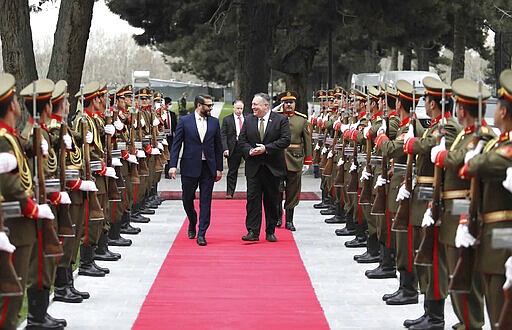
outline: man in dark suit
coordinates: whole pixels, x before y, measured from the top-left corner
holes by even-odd
[[[205,235],[210,223],[212,193],[214,182],[219,181],[222,175],[223,164],[222,153],[222,146],[219,122],[217,118],[211,116],[213,102],[210,95],[197,95],[194,102],[195,109],[193,113],[181,117],[177,126],[171,151],[171,157],[169,163],[169,175],[172,179],[176,178],[178,158],[183,145],[183,152],[180,163],[182,187],[182,200],[185,211],[189,220],[188,235],[191,240],[196,236],[197,213],[194,206],[195,192],[199,185],[200,193],[200,205],[199,226],[197,234],[197,242],[201,247],[206,245]]]
[[[167,146],[170,153],[172,147],[174,136],[176,130],[177,124],[177,118],[176,114],[172,110],[172,99],[169,97],[164,97],[164,102],[165,114],[166,114],[164,119],[165,123],[165,128],[170,130],[169,134],[167,134],[166,138],[167,142]],[[169,178],[168,172],[169,168],[169,164],[166,164],[165,169],[165,178]]]
[[[241,238],[245,241],[258,241],[262,220],[262,199],[264,204],[266,224],[266,240],[270,242],[276,242],[275,231],[277,212],[278,193],[280,180],[286,176],[286,169],[284,157],[284,150],[290,145],[291,134],[288,119],[283,115],[270,111],[270,97],[263,93],[259,93],[254,96],[252,103],[253,114],[248,116],[242,128],[238,141],[246,160],[245,171],[247,182],[246,226],[249,233]]]
[[[239,166],[242,160],[243,154],[238,145],[238,138],[242,128],[245,117],[243,114],[244,105],[241,100],[235,100],[233,103],[233,115],[231,115],[224,117],[221,132],[224,155],[227,159],[228,166],[227,183],[227,188],[226,199],[232,199],[236,186]]]

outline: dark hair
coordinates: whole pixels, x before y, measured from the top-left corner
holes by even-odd
[[[501,107],[505,107],[507,113],[507,117],[511,118],[512,120],[512,102],[507,99],[503,98],[505,97],[500,97],[499,99],[500,105]]]
[[[11,96],[2,102],[0,104],[0,118],[4,118],[7,113],[7,111],[14,98],[14,94],[15,96],[14,92]]]
[[[442,103],[441,105],[442,97],[430,95],[426,95],[425,98],[425,102],[434,101],[438,108],[441,109],[442,109]],[[454,103],[452,97],[446,97],[445,100],[445,111],[448,112],[452,112]]]
[[[47,104],[50,104],[50,98],[43,100],[36,100],[36,110],[38,114],[41,114]],[[30,99],[24,99],[24,103],[26,108],[31,116],[33,116],[33,110],[32,112],[33,106],[33,101],[30,97]]]
[[[212,96],[211,96],[207,94],[200,94],[196,96],[194,102],[194,108],[197,108],[198,104],[204,104],[205,100],[212,100]]]
[[[57,113],[60,109],[63,104],[63,99],[60,100],[52,104],[52,113]]]
[[[473,117],[476,118],[478,117],[478,104],[473,104],[459,103],[461,107]],[[484,103],[482,103],[482,118],[485,114],[486,110],[486,104]]]
[[[243,104],[242,105],[244,104],[242,100],[240,99],[235,99],[232,103],[232,105],[234,105],[239,102]]]
[[[169,97],[164,97],[164,102],[166,105],[172,102],[172,99]]]
[[[405,99],[404,98],[400,98],[401,103],[403,107],[406,112],[410,112],[412,108],[413,104],[413,102]],[[418,98],[416,101],[416,105],[418,104],[419,100]]]
[[[258,93],[253,96],[255,97],[259,97],[263,99],[264,103],[270,106],[271,102],[270,96],[268,94],[264,93]]]
[[[387,101],[387,105],[389,109],[396,109],[396,98],[392,97],[391,98],[388,94]]]

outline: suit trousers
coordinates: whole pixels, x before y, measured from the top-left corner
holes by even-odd
[[[234,192],[235,192],[239,168],[244,154],[235,147],[233,154],[227,158],[228,169],[227,178],[227,195],[233,196]]]
[[[260,233],[262,221],[262,200],[265,211],[266,227],[265,234],[274,234],[277,216],[277,207],[279,192],[279,185],[282,178],[274,176],[266,166],[260,166],[256,175],[252,177],[247,177],[247,199],[246,210],[247,214],[246,219],[246,226],[248,231],[253,231],[257,236]]]
[[[197,222],[197,213],[194,206],[195,192],[199,186],[200,193],[199,204],[200,208],[199,221],[198,236],[204,236],[210,224],[212,194],[215,177],[211,175],[208,165],[206,161],[202,161],[202,166],[201,175],[198,177],[181,176],[182,188],[182,200],[183,206],[191,225],[195,225]]]

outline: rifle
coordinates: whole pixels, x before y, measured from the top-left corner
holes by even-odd
[[[125,182],[121,174],[121,172],[120,167],[114,167],[114,168],[116,172],[116,176],[119,178],[116,181],[117,188],[121,190],[126,188]],[[117,104],[116,95],[114,92],[114,98],[112,116],[112,122],[116,122],[118,118],[118,111]],[[113,143],[113,147],[117,152],[121,152],[118,147],[117,138],[115,138]]]
[[[412,205],[412,200],[410,197],[399,201],[399,203],[394,221],[393,222],[391,230],[397,232],[407,232],[408,228],[410,212]],[[412,194],[413,168],[414,155],[408,153],[407,157],[405,177],[405,186],[408,191]],[[416,122],[414,118],[415,108],[415,86],[413,86],[413,104],[410,115],[410,122],[412,126],[409,127],[410,130],[412,128],[414,133]]]
[[[143,143],[142,145],[143,140],[142,127],[141,121],[142,117],[142,109],[139,105],[139,111],[138,109],[136,115],[137,116],[137,120],[138,126],[137,124],[136,132],[138,140],[137,142],[140,142],[141,146],[141,150],[143,147]],[[138,160],[139,164],[138,168],[139,176],[143,176],[144,177],[149,176],[149,170],[147,166],[146,158],[139,158]],[[139,97],[139,103],[140,105],[140,95]]]
[[[88,127],[87,114],[85,113],[85,109],[83,89],[83,85],[81,85],[80,90],[80,96],[82,107],[81,122],[82,126],[81,129],[83,145],[82,144],[83,149],[82,151],[85,169],[84,173],[87,181],[92,181],[90,153],[90,147],[86,140],[86,136],[88,131]],[[104,219],[104,215],[103,210],[99,202],[96,191],[88,191],[87,194],[87,199],[89,203],[89,221],[100,221]]]
[[[68,119],[67,96],[67,87],[64,93],[64,98],[62,102],[62,115],[61,124],[59,132],[59,165],[60,169],[59,173],[60,191],[67,191],[66,180],[66,162],[67,152],[63,137],[68,134],[67,117]],[[70,212],[70,204],[58,204],[57,209],[58,232],[58,236],[63,237],[75,237],[75,233],[74,226],[71,219]]]
[[[137,149],[135,146],[135,140],[136,130],[134,126],[136,119],[136,114],[135,103],[133,100],[132,106],[130,110],[130,139],[128,149],[129,154],[134,155],[137,153]],[[138,173],[138,166],[134,163],[130,163],[130,182],[133,184],[140,184],[140,177]]]
[[[436,165],[434,169],[434,175],[433,192],[431,206],[431,210],[432,216],[435,222],[434,225],[422,228],[422,239],[416,256],[414,262],[416,265],[431,266],[433,262],[434,247],[437,242],[436,232],[441,224],[442,220],[442,201],[441,197],[443,178],[443,169]],[[442,90],[442,115],[439,124],[439,133],[437,136],[437,145],[439,145],[441,140],[445,133],[444,130],[445,104],[446,100],[445,95],[445,87]]]
[[[387,189],[388,183],[377,187],[376,194],[370,215],[380,215],[382,216],[386,214],[387,204]],[[387,182],[389,178],[388,173],[388,163],[386,155],[382,154],[381,173],[381,177]],[[389,126],[388,109],[387,86],[386,84],[384,89],[385,95],[385,102],[386,104],[384,109],[383,120],[388,128]]]
[[[108,197],[109,201],[121,201],[121,197],[119,193],[119,190],[117,186],[116,179],[109,176],[106,180],[106,185]],[[106,134],[105,158],[105,162],[107,167],[112,167],[112,137],[110,134]],[[107,90],[105,97],[106,98],[105,105],[105,125],[112,125],[112,113],[110,107],[109,91]]]
[[[450,292],[467,293],[471,292],[472,280],[472,274],[474,270],[476,247],[479,242],[479,229],[478,216],[481,186],[480,185],[481,181],[477,176],[473,176],[470,182],[470,199],[469,210],[467,219],[469,233],[477,239],[474,245],[469,247],[463,247],[459,248],[459,256],[453,274],[450,275],[450,281],[448,289]],[[480,137],[480,131],[482,119],[482,82],[479,80],[478,93],[478,118],[475,124],[475,135],[472,143],[476,146]],[[506,309],[504,305],[500,317],[500,329],[508,329],[502,326],[503,312]],[[505,304],[508,305],[508,298]]]
[[[6,251],[0,250],[0,297],[15,296],[23,296],[23,289],[19,280],[19,278],[15,270],[12,262],[11,253]],[[0,232],[7,230],[4,226],[4,203],[0,203]],[[21,214],[18,200],[15,202],[7,202],[6,204],[14,203],[18,205],[18,214]],[[1,195],[0,199],[2,199]]]
[[[364,205],[370,205],[372,200],[372,181],[370,177],[369,179],[362,182],[362,186],[359,200],[359,204]],[[363,137],[366,138],[366,172],[372,174],[371,163],[371,159],[372,145],[371,138]],[[370,95],[369,91],[367,88],[367,115],[368,125],[370,122],[370,117],[371,106]]]
[[[34,81],[32,99],[34,124],[33,129],[33,145],[36,151],[36,155],[34,161],[34,175],[36,186],[36,201],[38,205],[47,203],[46,194],[45,179],[43,167],[43,158],[41,145],[42,135],[40,121],[40,117],[37,111],[37,104],[36,81]],[[63,250],[54,228],[52,220],[44,219],[37,219],[37,228],[42,234],[42,243],[43,255],[46,257],[54,257],[63,255]]]
[[[358,192],[358,185],[359,180],[358,173],[357,169],[349,173],[351,174],[349,184],[347,188],[347,194],[357,194]],[[353,142],[353,162],[356,167],[358,167],[358,155],[357,157],[358,150],[357,141],[356,138]],[[357,122],[357,112],[356,105],[355,94],[354,92],[353,111],[353,124]]]
[[[158,130],[158,126],[153,126],[153,120],[154,122],[156,116],[155,113],[156,110],[154,104],[154,94],[152,91],[151,96],[151,110],[150,114],[151,128],[151,138],[150,136],[151,144],[152,148],[158,148],[157,136]],[[151,155],[153,156],[150,156],[155,158],[155,166],[154,170],[159,173],[163,171],[163,164],[162,155],[160,152],[160,155]]]

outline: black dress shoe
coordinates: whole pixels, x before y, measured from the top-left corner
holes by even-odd
[[[330,218],[325,219],[324,222],[330,224],[341,224],[346,222],[344,218],[340,216],[336,216],[336,215]]]
[[[250,231],[249,231],[247,235],[243,236],[242,235],[242,240],[245,241],[259,241],[259,237],[254,232]]]
[[[394,292],[389,294],[385,294],[382,296],[382,300],[384,301],[388,301],[387,300],[396,296],[401,293],[402,289],[400,287],[398,290]]]
[[[58,301],[70,303],[81,303],[83,300],[82,296],[73,293],[68,285],[64,287],[60,288],[58,287],[54,287],[54,295],[53,299],[54,301]]]
[[[137,227],[133,227],[129,222],[128,224],[124,224],[120,229],[120,234],[136,235],[140,233],[141,232],[141,228]]]
[[[336,210],[334,206],[332,207],[330,207],[326,209],[320,211],[320,214],[323,215],[334,215],[336,214]]]
[[[420,323],[427,318],[427,314],[425,314],[416,319],[406,319],[403,323],[404,327],[406,327],[408,328],[412,326]]]
[[[378,263],[380,260],[380,256],[378,255],[375,256],[370,253],[365,254],[367,255],[361,257],[356,260],[357,263]]]
[[[278,219],[276,222],[276,227],[281,227],[282,225],[282,219]]]
[[[194,239],[196,235],[196,230],[195,226],[193,227],[192,228],[189,224],[188,233],[188,238],[190,239]]]
[[[274,234],[267,234],[266,236],[266,240],[269,242],[277,242],[277,240]]]
[[[353,240],[345,242],[344,246],[345,245],[348,248],[356,248],[365,247],[367,246],[367,242],[366,238],[359,238],[357,237],[353,239]]]
[[[365,272],[365,276],[370,279],[378,279],[395,278],[397,277],[396,272],[394,268],[390,269],[388,269],[379,267],[376,269]]]
[[[354,229],[348,229],[345,227],[346,228],[337,229],[335,230],[335,234],[338,236],[352,236],[356,234],[356,230]]]
[[[96,268],[91,264],[87,264],[89,265],[84,265],[79,267],[79,271],[78,273],[79,275],[95,277],[103,277],[107,274],[105,272],[101,271]]]
[[[206,246],[207,244],[207,243],[204,236],[198,236],[197,239],[197,244],[200,246]]]
[[[98,270],[105,273],[105,274],[109,274],[110,272],[110,270],[108,268],[104,267],[102,267],[98,265],[94,262],[94,259],[92,262],[92,266]]]
[[[410,326],[409,329],[414,330],[422,330],[426,329],[433,330],[444,330],[445,323],[444,320],[435,319],[430,316],[428,316],[420,322],[416,324]]]
[[[418,293],[416,292],[408,292],[404,290],[402,290],[399,294],[394,297],[387,299],[386,302],[387,305],[400,305],[413,304],[417,304],[418,302]],[[417,322],[419,323],[421,320]]]
[[[67,321],[64,319],[58,319],[53,317],[47,313],[46,314],[46,318],[54,322],[59,324],[63,327],[66,327],[67,325]]]
[[[287,229],[291,231],[296,231],[296,229],[293,223],[294,222],[286,222],[285,227]]]
[[[324,201],[321,202],[313,205],[313,207],[316,209],[325,209],[330,208],[328,207],[332,204],[324,203]]]
[[[139,223],[146,223],[150,222],[150,219],[147,217],[145,217],[141,214],[137,213],[137,214],[131,216],[130,221],[130,222]]]
[[[75,288],[72,286],[71,285],[70,290],[71,292],[82,297],[84,299],[88,299],[90,298],[90,294],[89,293],[84,291],[80,291]]]
[[[151,209],[145,207],[145,208],[140,209],[139,212],[140,214],[144,214],[149,215],[155,214],[155,210]]]
[[[130,246],[132,245],[132,241],[129,239],[124,238],[120,236],[116,239],[108,239],[108,245],[111,246]]]

